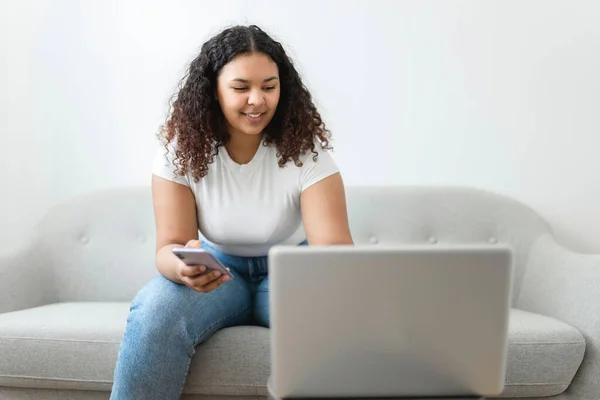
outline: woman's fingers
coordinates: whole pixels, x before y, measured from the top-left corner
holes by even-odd
[[[219,286],[226,281],[224,275],[219,271],[210,271],[194,277],[185,277],[184,283],[195,290],[202,292],[209,292],[215,289]]]
[[[206,267],[202,265],[198,265],[190,266],[186,265],[182,262],[183,265],[180,266],[180,275],[183,277],[188,277],[192,278],[197,276],[205,272],[206,271]]]
[[[207,292],[214,290],[220,286],[228,280],[228,276],[221,276],[213,281],[207,285],[206,285],[202,288]]]

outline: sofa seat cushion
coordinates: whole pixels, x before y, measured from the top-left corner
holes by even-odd
[[[585,350],[585,341],[583,335],[575,328],[561,321],[534,313],[513,309],[510,313],[506,384],[501,397],[538,397],[558,395],[568,388],[583,359]]]
[[[113,372],[129,309],[129,303],[82,302],[78,303],[60,303],[7,313],[0,314],[0,386],[57,389],[72,389],[110,391],[112,386]],[[266,382],[269,374],[268,329],[248,326],[223,329],[199,346],[192,360],[185,393],[247,395],[266,395]]]
[[[0,315],[0,386],[57,389],[76,389],[110,391],[114,368],[129,309],[129,303],[92,303],[60,303]],[[554,319],[519,310],[511,310],[509,332],[506,385],[501,397],[519,397],[550,396],[561,393],[568,387],[582,360],[585,349],[584,338],[575,328]],[[235,327],[219,331],[198,347],[191,364],[185,393],[243,396],[266,395],[266,384],[269,373],[269,330],[261,327]]]

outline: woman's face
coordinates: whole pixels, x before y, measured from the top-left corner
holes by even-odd
[[[226,120],[229,134],[233,136],[242,134],[251,135],[261,134],[264,129],[273,118],[280,98],[280,84],[277,64],[267,55],[253,52],[253,53],[240,55],[234,58],[222,68],[217,79],[217,98]]]

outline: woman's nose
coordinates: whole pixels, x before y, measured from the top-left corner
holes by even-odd
[[[263,94],[258,91],[252,91],[249,96],[248,100],[248,104],[251,105],[262,105],[265,101],[264,102],[264,97],[261,95]]]

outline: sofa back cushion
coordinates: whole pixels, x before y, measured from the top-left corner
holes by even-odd
[[[155,230],[150,187],[122,187],[81,195],[54,207],[37,226],[37,248],[53,270],[53,284],[59,301],[130,301],[140,288],[157,273],[155,266]],[[524,268],[532,242],[549,228],[542,218],[528,207],[512,199],[476,189],[457,187],[370,186],[349,186],[346,190],[351,231],[356,244],[376,245],[380,243],[435,245],[439,244],[508,243],[515,249],[515,264],[513,299],[517,298]]]
[[[534,241],[542,234],[550,231],[548,224],[531,208],[513,199],[483,190],[465,187],[421,186],[349,186],[346,190],[351,231],[355,244],[422,244],[434,246],[440,244],[509,244],[515,250],[515,263],[513,297],[513,306],[517,300],[529,251]]]
[[[73,198],[52,208],[42,220],[36,229],[38,249],[46,254],[48,262],[53,270],[54,279],[53,283],[58,301],[130,301],[141,287],[158,272],[155,267],[155,230],[152,206],[151,191],[149,187],[122,187],[90,193]]]

